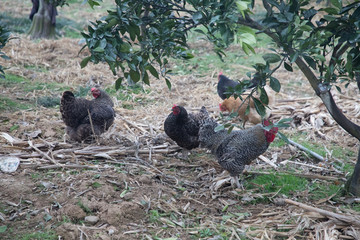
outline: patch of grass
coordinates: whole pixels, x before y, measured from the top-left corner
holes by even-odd
[[[103,185],[97,182],[94,182],[94,184],[93,182],[91,186],[94,188],[99,188]]]
[[[313,184],[310,184],[309,187],[309,198],[312,200],[318,200],[326,198],[334,194],[336,194],[336,196],[340,196],[341,195],[341,191],[339,190],[343,189],[343,185],[327,184],[323,182],[317,182]]]
[[[33,233],[25,234],[18,238],[20,240],[57,240],[58,238],[57,234],[55,232],[51,231],[46,231],[48,232],[37,232]]]
[[[90,214],[92,213],[91,209],[87,206],[84,204],[79,200],[77,204],[85,213]]]
[[[215,232],[212,230],[208,228],[204,228],[206,229],[200,229],[199,232],[199,236],[200,238],[204,238],[213,236],[216,232]]]
[[[350,208],[358,212],[360,212],[360,203],[354,203],[350,205]]]
[[[60,97],[48,96],[41,96],[43,97],[38,97],[37,100],[37,104],[48,108],[58,106],[60,103]]]
[[[29,109],[33,107],[34,106],[28,103],[23,103],[19,101],[16,100],[16,101],[6,97],[0,96],[0,110],[11,110],[9,111],[16,110],[25,110]]]
[[[288,144],[287,143],[281,139],[280,138],[276,138],[271,144],[270,146],[273,147],[277,147],[279,148],[284,146]]]
[[[0,79],[0,85],[2,85],[5,87],[11,88],[12,87],[17,86],[21,89],[26,92],[30,92],[36,90],[43,90],[47,89],[53,91],[61,91],[65,89],[66,88],[62,85],[58,83],[52,82],[46,82],[30,81],[30,80],[20,76],[13,74],[6,74],[6,75],[5,79]]]
[[[327,155],[327,152],[322,144],[319,144],[315,142],[311,142],[303,140],[301,135],[297,135],[290,138],[292,139],[292,140],[302,145],[312,151],[315,152],[324,157]],[[347,160],[347,159],[355,156],[355,154],[352,150],[344,148],[341,146],[336,145],[328,146],[327,144],[328,151],[332,152],[332,156],[339,159]]]
[[[32,179],[37,180],[42,178],[42,175],[41,174],[36,172],[37,173],[32,173],[31,176]]]
[[[27,69],[38,72],[44,72],[46,73],[50,71],[45,67],[43,66],[33,65],[26,65],[25,63],[24,68]]]
[[[23,17],[14,17],[4,12],[0,12],[0,22],[4,25],[12,32],[21,33],[26,33],[29,31],[31,24],[31,20],[27,17],[29,16]]]
[[[70,38],[74,38],[77,39],[82,38],[81,32],[83,29],[83,24],[81,24],[68,18],[58,18],[57,21],[57,28],[59,35]]]
[[[155,223],[156,221],[157,223],[160,217],[160,214],[158,210],[150,210],[149,213],[149,218],[150,222]]]
[[[305,178],[301,178],[296,176],[285,174],[280,174],[274,173],[276,174],[260,175],[251,180],[246,183],[246,188],[252,189],[257,188],[263,193],[274,192],[279,192],[280,194],[289,195],[294,192],[297,192],[305,190],[308,182]],[[255,186],[262,186],[260,188]]]

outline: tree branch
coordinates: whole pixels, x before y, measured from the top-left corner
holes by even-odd
[[[320,92],[319,93],[319,97],[321,98],[327,109],[335,121],[345,130],[353,136],[359,140],[360,140],[360,126],[355,124],[347,118],[337,106],[333,98],[329,88],[323,84],[320,84],[319,87]]]

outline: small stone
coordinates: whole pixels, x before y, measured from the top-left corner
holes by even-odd
[[[99,217],[95,216],[86,216],[84,220],[85,220],[85,222],[92,224],[94,224],[98,222],[99,221]]]

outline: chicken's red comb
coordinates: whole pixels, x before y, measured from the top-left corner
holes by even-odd
[[[267,120],[264,120],[264,126],[269,126],[270,124],[271,123]]]
[[[219,81],[220,80],[220,76],[224,74],[223,73],[221,70],[218,76]]]

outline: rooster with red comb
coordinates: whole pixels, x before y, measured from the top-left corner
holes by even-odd
[[[216,132],[215,129],[218,125],[216,121],[210,117],[200,123],[199,137],[200,147],[208,148],[216,157],[220,165],[229,172],[232,178],[232,186],[234,182],[239,189],[241,186],[238,177],[240,173],[242,173],[246,165],[248,165],[255,159],[267,150],[271,142],[273,142],[278,131],[278,127],[274,127],[268,120],[264,120],[262,124],[258,124],[253,127],[242,130],[234,130],[230,133],[225,129]]]

